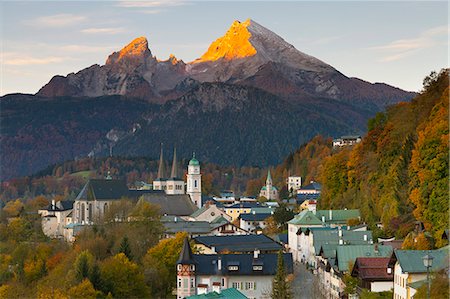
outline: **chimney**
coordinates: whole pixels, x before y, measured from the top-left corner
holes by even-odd
[[[392,268],[388,267],[390,268],[387,268],[387,272],[388,274],[392,274]]]
[[[329,219],[332,220],[332,210],[329,210]]]
[[[176,218],[178,217],[174,217],[174,222],[177,222],[178,219]]]
[[[322,216],[322,222],[325,223],[325,216]]]
[[[252,213],[254,216],[256,213],[256,211],[253,210]]]
[[[253,253],[254,253],[253,256],[254,259],[257,259],[259,257],[260,251],[255,249]]]
[[[222,263],[221,258],[219,255],[217,263],[218,267],[219,272],[221,269],[222,271]]]
[[[212,252],[215,253],[216,253],[215,246],[212,246],[211,249]]]
[[[55,210],[55,201],[53,198],[51,204],[52,202],[52,210]]]
[[[374,247],[375,254],[376,253],[380,252],[379,251],[378,244],[375,244]]]
[[[342,237],[343,233],[341,227],[339,227],[338,232],[339,237]]]
[[[363,237],[364,241],[367,241],[367,235],[365,233]]]
[[[341,239],[339,239],[339,245],[343,245],[343,240]]]

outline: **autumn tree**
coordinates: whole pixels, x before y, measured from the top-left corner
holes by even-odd
[[[102,280],[102,291],[106,294],[111,293],[113,297],[122,298],[143,298],[149,296],[149,290],[144,281],[144,276],[138,265],[128,260],[128,258],[122,253],[121,253],[109,258],[102,262],[100,267]]]

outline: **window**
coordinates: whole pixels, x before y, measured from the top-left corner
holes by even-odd
[[[240,287],[240,282],[232,282],[232,288],[238,289],[239,291]]]
[[[195,270],[195,265],[190,265],[190,270],[193,271]]]
[[[182,266],[183,265],[179,264],[177,266],[178,271],[181,271],[182,270]]]
[[[254,271],[262,271],[263,267],[262,265],[254,265],[253,268]]]
[[[253,290],[255,289],[254,284],[254,282],[253,281],[247,282],[249,281],[245,282],[245,290]]]
[[[195,284],[194,278],[191,278],[190,283],[191,281],[191,283],[190,287],[192,288],[196,287],[194,286]]]
[[[225,279],[223,278],[222,277],[221,282],[222,287],[226,286],[225,285]]]
[[[228,270],[231,271],[238,271],[238,266],[228,266]]]
[[[178,288],[181,288],[181,283],[182,285],[181,279],[182,278],[178,278]]]
[[[198,182],[197,184],[197,180],[194,180],[194,187],[197,188]]]

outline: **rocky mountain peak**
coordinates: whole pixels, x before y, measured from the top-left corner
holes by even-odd
[[[257,53],[257,50],[255,49],[250,41],[252,35],[248,29],[248,28],[252,21],[249,19],[244,22],[236,21],[235,20],[225,35],[219,38],[211,44],[207,51],[201,56],[202,57],[194,62],[215,61],[222,58],[229,60],[253,56]]]
[[[106,62],[106,65],[111,64],[118,63],[124,60],[137,60],[141,61],[144,60],[152,55],[150,50],[149,50],[147,38],[143,37],[138,37],[131,42],[120,50],[119,52],[115,52],[109,56]]]

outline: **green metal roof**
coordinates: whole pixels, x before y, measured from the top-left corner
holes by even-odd
[[[194,213],[191,214],[190,217],[195,218],[197,217],[207,210],[209,208],[206,206],[204,206],[202,207],[194,212]]]
[[[187,297],[185,298],[187,299],[214,299],[218,298],[233,299],[249,299],[246,296],[236,289],[234,288],[223,289],[220,293],[214,292],[216,291],[205,294],[198,295],[194,295]]]
[[[448,249],[430,250],[396,250],[395,254],[403,272],[412,273],[424,273],[427,271],[425,266],[424,266],[422,258],[428,254],[432,256],[433,260],[432,264],[431,271],[437,271],[449,267],[449,254]]]
[[[341,245],[337,246],[336,253],[336,258],[338,262],[338,269],[342,272],[349,271],[348,267],[350,262],[354,263],[357,257],[391,257],[393,250],[392,246],[386,245],[371,244],[369,245]]]
[[[190,166],[198,166],[200,165],[199,162],[195,157],[195,153],[193,153],[193,156],[189,163]]]
[[[372,240],[372,231],[358,231],[342,230],[342,236],[343,237],[339,237],[339,229],[329,229],[327,230],[319,230],[313,231],[313,244],[316,254],[319,254],[320,250],[323,245],[333,245],[337,247],[339,244],[339,239],[342,238],[344,245],[369,245]],[[365,234],[367,237],[365,241],[364,238]]]
[[[324,223],[318,218],[314,214],[314,213],[308,210],[304,210],[297,215],[291,220],[287,223],[291,224],[308,226],[306,225],[323,225]]]
[[[277,188],[273,186],[271,186],[271,190],[274,191],[272,190],[277,190]],[[263,185],[262,190],[266,190],[267,188],[268,187],[264,186]]]
[[[416,289],[416,290],[426,283],[427,283],[427,280],[425,279],[423,280],[418,281],[411,283],[409,283],[408,286],[410,286],[412,288]]]
[[[322,216],[326,217],[325,218],[325,222],[338,223],[344,223],[344,224],[350,219],[355,218],[359,218],[360,216],[360,211],[357,209],[352,209],[350,210],[318,210],[316,211],[316,215],[318,219],[322,219]],[[331,215],[331,220],[330,217],[330,213]]]

